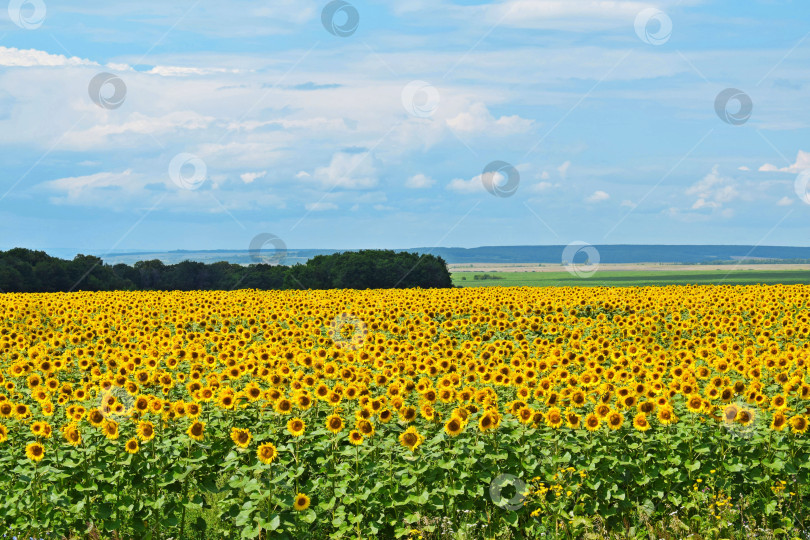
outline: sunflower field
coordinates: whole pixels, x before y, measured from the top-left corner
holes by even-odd
[[[809,527],[810,287],[777,285],[614,288],[478,288],[433,290],[164,292],[3,294],[0,301],[0,535],[43,538],[681,538],[808,538]]]

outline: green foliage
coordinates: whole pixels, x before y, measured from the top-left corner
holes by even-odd
[[[301,289],[436,288],[452,287],[452,282],[444,260],[433,255],[383,250],[365,250],[317,256],[305,263],[290,267],[264,264],[241,265],[219,262],[208,264],[188,260],[168,266],[159,260],[138,261],[131,266],[125,264],[107,265],[99,257],[79,255],[70,261],[52,257],[43,252],[17,248],[0,253],[0,292],[53,292],[131,290],[214,290],[255,289],[268,290]]]

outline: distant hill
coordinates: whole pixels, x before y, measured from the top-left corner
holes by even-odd
[[[602,263],[659,263],[698,264],[747,261],[764,263],[773,262],[810,262],[810,247],[709,245],[596,245]],[[565,245],[550,246],[486,246],[474,248],[462,248],[444,247],[432,248],[422,247],[395,250],[440,256],[449,264],[478,263],[560,263]],[[158,259],[167,264],[174,264],[186,260],[208,263],[224,261],[234,264],[250,264],[254,262],[248,250],[216,250],[194,251],[179,250],[166,252],[133,252],[106,254],[96,254],[109,264],[125,263],[132,264],[138,261]],[[316,256],[355,250],[305,249],[289,249],[281,264],[290,265],[306,262]]]

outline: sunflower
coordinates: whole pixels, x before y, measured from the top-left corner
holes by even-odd
[[[301,419],[296,417],[288,421],[287,425],[287,429],[290,434],[294,437],[298,437],[304,434],[305,428],[306,427],[305,422]]]
[[[262,463],[267,464],[271,463],[278,455],[276,447],[271,443],[267,442],[260,445],[257,450],[257,457]]]
[[[460,419],[455,417],[451,417],[450,421],[447,421],[444,427],[444,430],[446,434],[452,437],[458,436],[462,431],[464,427],[463,423]]]
[[[104,423],[105,417],[102,412],[97,409],[92,409],[89,413],[87,417],[90,423],[95,427],[99,427]]]
[[[669,405],[659,408],[657,414],[657,418],[659,422],[663,425],[670,425],[675,423],[678,421],[678,417],[674,413],[673,409]]]
[[[332,414],[327,417],[326,422],[326,426],[328,430],[334,434],[336,434],[342,431],[344,427],[344,423],[341,417],[336,414]]]
[[[774,413],[770,427],[772,430],[779,431],[783,430],[787,424],[787,420],[783,412],[779,411]]]
[[[606,418],[611,411],[610,406],[606,404],[602,403],[596,407],[594,411],[597,416],[601,419]]]
[[[5,425],[1,424],[0,425],[0,443],[6,442],[8,438],[8,430]]]
[[[119,426],[117,422],[109,420],[104,423],[103,428],[104,433],[105,437],[109,440],[117,440],[119,436]]]
[[[587,415],[584,421],[584,426],[588,431],[593,432],[599,429],[601,421],[598,415],[592,413]]]
[[[633,420],[633,424],[634,428],[638,431],[642,431],[642,432],[646,431],[651,427],[648,420],[646,414],[642,413],[637,413]]]
[[[81,444],[81,435],[75,423],[71,423],[66,425],[62,428],[62,432],[65,439],[68,444],[75,447]]]
[[[202,411],[201,406],[195,402],[187,403],[185,409],[187,415],[191,418],[195,418],[195,419],[199,417]]]
[[[546,422],[548,426],[554,429],[558,428],[562,425],[563,421],[562,415],[560,409],[556,407],[551,407],[546,414]]]
[[[533,416],[534,412],[530,407],[524,406],[517,411],[517,415],[520,422],[524,424],[527,424],[532,421]]]
[[[424,438],[421,434],[419,434],[415,427],[411,426],[404,432],[400,434],[399,439],[400,443],[403,447],[407,448],[413,452],[419,445],[423,442]]]
[[[308,509],[310,505],[310,498],[306,495],[302,493],[298,493],[295,498],[293,507],[297,511],[303,511]]]
[[[125,447],[126,452],[132,454],[136,454],[139,450],[139,446],[137,438],[133,437],[126,442]]]
[[[647,400],[638,404],[638,410],[645,414],[649,414],[655,411],[655,402]]]
[[[200,421],[194,421],[189,427],[186,432],[189,437],[197,441],[201,441],[204,439],[204,435],[205,423]]]
[[[494,416],[492,411],[486,411],[481,417],[478,424],[480,431],[485,432],[491,430],[495,428],[495,423]]]
[[[34,443],[29,443],[26,447],[26,455],[28,459],[32,461],[37,462],[41,461],[44,456],[44,449],[43,445],[37,442],[32,442]]]
[[[566,424],[569,428],[574,429],[579,428],[581,420],[577,414],[572,411],[568,411],[565,416],[566,418]]]
[[[734,404],[728,404],[723,410],[723,418],[724,422],[729,423],[733,423],[737,418],[740,412],[740,408]]]
[[[30,427],[31,432],[38,438],[50,438],[52,431],[51,426],[46,422],[42,421],[38,421],[33,423]]]
[[[695,394],[689,397],[686,404],[689,411],[693,413],[698,413],[702,412],[704,407],[703,400],[699,395]]]
[[[235,445],[241,448],[246,448],[250,444],[252,437],[251,432],[247,429],[237,428],[235,427],[231,429],[231,434],[230,436]]]
[[[351,444],[356,446],[362,444],[363,440],[364,440],[363,436],[360,432],[356,430],[352,430],[349,434],[349,441]]]
[[[140,421],[137,426],[136,433],[139,439],[143,442],[147,442],[153,439],[155,435],[154,425],[148,421]]]
[[[608,427],[612,430],[617,430],[621,428],[624,423],[624,418],[623,414],[617,411],[614,411],[608,414],[607,419]]]
[[[291,400],[283,398],[276,402],[275,407],[275,411],[280,414],[290,414],[293,406]]]
[[[437,413],[433,406],[427,402],[422,404],[420,408],[420,412],[423,418],[429,421],[432,421],[437,418]]]
[[[748,409],[742,408],[739,412],[736,419],[738,422],[744,426],[748,426],[751,425],[755,417],[754,412]]]
[[[791,417],[790,421],[791,429],[794,434],[803,434],[807,431],[808,427],[808,421],[806,417],[800,414]]]
[[[417,415],[417,411],[413,407],[407,406],[399,409],[399,414],[400,420],[404,422],[409,423],[414,421]]]
[[[364,437],[370,437],[374,435],[375,429],[371,421],[364,419],[360,419],[362,420],[358,420],[355,427]]]

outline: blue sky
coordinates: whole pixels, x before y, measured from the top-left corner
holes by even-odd
[[[0,208],[1,248],[71,249],[99,253],[125,250],[246,249],[257,234],[274,233],[292,248],[373,248],[590,243],[696,243],[810,245],[810,152],[810,7],[805,1],[676,1],[518,0],[453,2],[444,0],[352,1],[337,11],[333,22],[339,29],[353,9],[360,23],[344,37],[330,33],[321,19],[328,2],[292,1],[223,3],[210,1],[60,2],[12,0],[0,13]],[[481,176],[494,160],[511,164],[520,176],[516,191],[501,197],[506,175]],[[725,88],[738,88],[743,95],[717,110],[715,99]],[[750,98],[750,115],[739,106]]]

